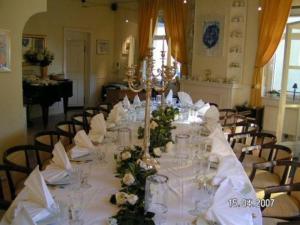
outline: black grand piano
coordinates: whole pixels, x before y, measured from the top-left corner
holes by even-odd
[[[67,79],[63,79],[59,80],[55,80],[54,82],[49,82],[49,84],[42,84],[44,83],[36,84],[27,81],[23,81],[23,95],[24,103],[26,106],[27,116],[27,120],[29,123],[30,119],[29,109],[31,105],[38,104],[40,105],[42,110],[43,124],[46,129],[48,122],[49,107],[55,103],[61,101],[63,98],[63,102],[65,118],[65,120],[67,116],[68,102],[68,98],[73,96],[72,81]]]

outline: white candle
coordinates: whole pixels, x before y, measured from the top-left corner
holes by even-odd
[[[167,66],[171,66],[171,39],[169,36],[168,43],[168,49],[167,62]]]
[[[131,67],[133,65],[134,57],[134,43],[132,38],[130,38],[130,45],[128,59],[128,67]]]
[[[150,21],[150,25],[149,38],[149,42],[148,45],[150,49],[152,46],[152,41],[153,37],[152,30],[153,22],[151,17]]]
[[[146,78],[146,66],[147,68],[146,64],[146,60],[143,61],[143,65],[142,74],[143,78]]]

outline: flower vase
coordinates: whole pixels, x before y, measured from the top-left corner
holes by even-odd
[[[43,79],[47,79],[48,77],[48,66],[44,66],[43,68],[42,66],[40,67],[41,77]]]

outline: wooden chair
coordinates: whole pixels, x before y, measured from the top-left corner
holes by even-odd
[[[71,144],[73,143],[73,139],[76,134],[78,131],[83,129],[83,125],[75,121],[63,121],[58,123],[57,123],[55,127],[56,127],[57,131],[61,134],[66,137],[68,137],[68,143]]]
[[[50,151],[52,151],[54,147],[55,144],[59,141],[61,141],[64,146],[70,145],[69,144],[70,138],[68,135],[64,135],[64,134],[57,131],[41,131],[37,133],[36,133],[34,137],[34,144],[38,146],[40,146],[49,150]]]
[[[41,146],[31,145],[19,145],[10,148],[3,152],[3,162],[14,167],[19,168],[26,170],[30,172],[38,165],[40,169],[42,169],[44,163],[52,158],[52,150],[50,150],[46,148]]]
[[[237,123],[236,122],[235,117],[236,114],[237,116],[237,111],[234,109],[220,109],[219,111],[220,115],[220,119],[219,117],[220,122],[223,127],[226,126],[233,124]]]
[[[269,144],[271,145],[261,145],[261,147],[260,148],[252,149],[250,150],[255,150],[259,151],[259,154],[257,155],[247,155],[245,159],[247,160],[242,161],[242,164],[248,176],[249,175],[250,175],[253,168],[253,165],[257,163],[262,163],[270,161],[279,160],[291,160],[293,156],[292,155],[292,150],[285,146],[279,145]],[[248,156],[250,157],[247,161]],[[256,145],[259,147],[260,145]]]
[[[100,106],[97,107],[88,107],[84,108],[84,112],[87,113],[85,114],[92,117],[96,115],[97,114],[102,113],[104,116],[104,118],[107,118],[109,110],[108,112],[108,109],[106,109]]]
[[[253,132],[250,136],[250,144],[248,145],[240,145],[238,146],[240,154],[239,160],[246,166],[251,167],[253,163],[262,162],[263,158],[264,159],[268,161],[272,159],[272,157],[266,150],[262,151],[262,148],[268,148],[271,152],[270,146],[275,147],[277,146],[273,146],[277,141],[277,139],[275,135],[269,133],[257,132]]]
[[[290,220],[291,222],[290,224],[296,224],[300,224],[300,187],[300,183],[293,184],[289,184],[278,186],[265,188],[265,192],[264,199],[269,201],[273,201],[272,207],[261,207],[262,212],[263,216],[286,220]],[[280,223],[283,224],[285,223]]]
[[[88,133],[90,128],[89,124],[92,117],[92,116],[84,112],[81,113],[72,115],[74,116],[72,116],[72,121],[73,121],[83,126],[84,130]]]
[[[10,165],[6,165],[0,164],[0,174],[1,178],[0,187],[0,210],[7,210],[10,205],[10,203],[14,200],[16,196],[24,186],[23,182],[19,183],[20,180],[24,181],[28,176],[29,172],[27,169],[16,167]]]
[[[289,160],[274,160],[276,161],[272,161],[261,163],[257,163],[253,164],[253,168],[250,177],[249,177],[255,189],[264,189],[268,187],[275,186],[284,185],[290,182],[290,174],[291,168],[293,171],[293,168],[300,166],[300,163]]]

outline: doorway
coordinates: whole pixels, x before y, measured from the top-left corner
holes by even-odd
[[[294,141],[300,141],[300,106],[299,101],[295,101],[296,89],[293,96],[291,89],[296,88],[298,82],[299,84],[300,62],[300,54],[299,50],[300,42],[300,22],[294,22],[287,24],[285,36],[284,56],[283,61],[283,68],[281,84],[281,89],[279,105],[279,109],[277,123],[277,127],[276,134],[278,142],[282,141],[283,137],[284,124],[285,116],[288,110],[293,111],[297,113],[297,117],[293,122],[294,134]]]
[[[65,28],[64,33],[64,68],[65,78],[73,81],[73,96],[69,100],[69,107],[82,107],[88,102],[89,96],[89,89],[90,59],[90,40],[91,36],[90,32],[82,30],[76,29]]]

